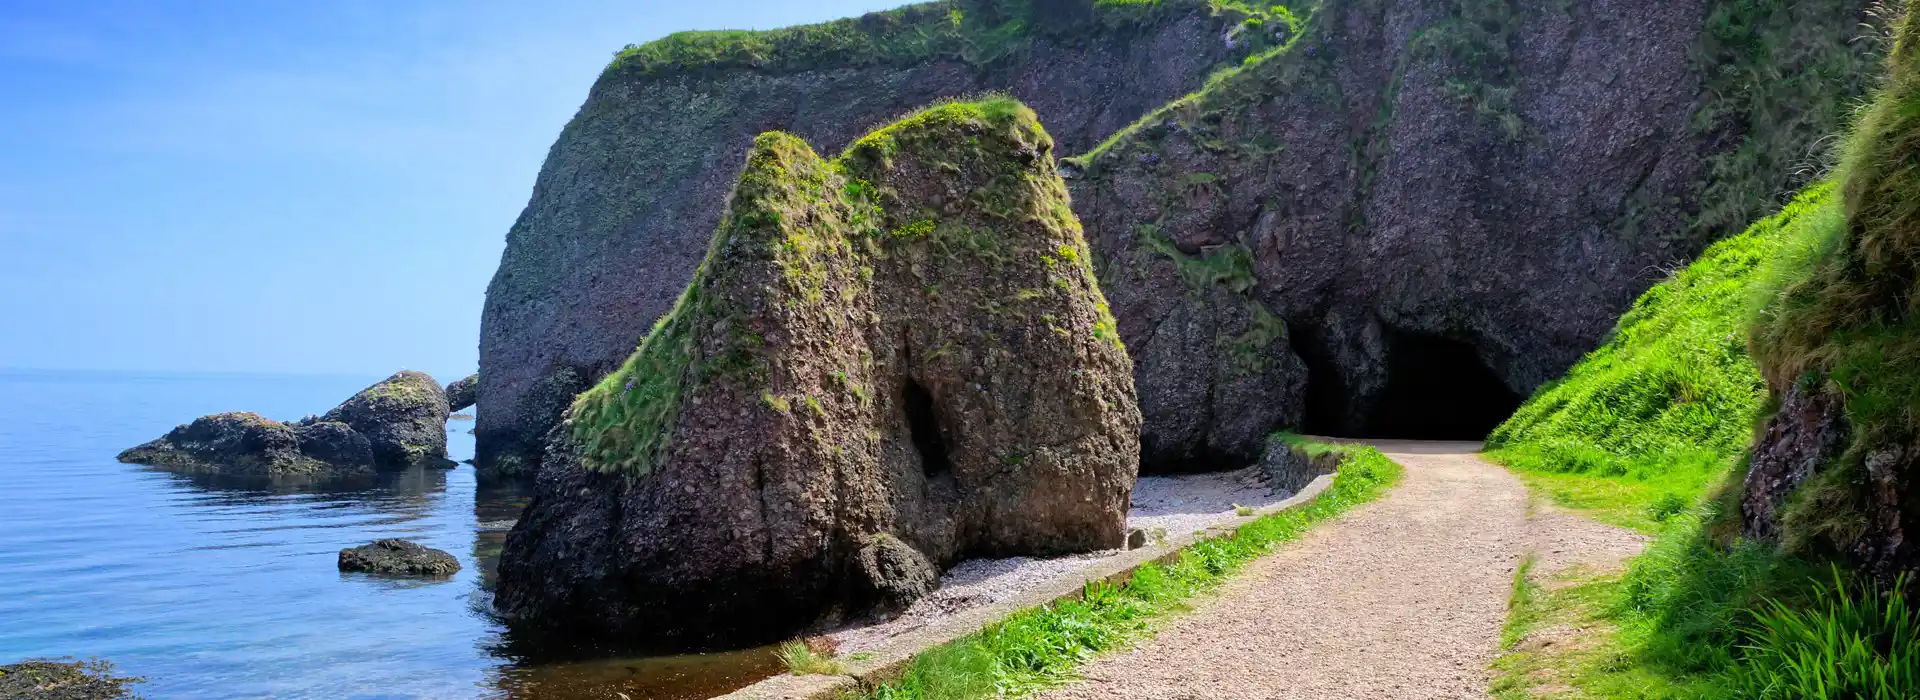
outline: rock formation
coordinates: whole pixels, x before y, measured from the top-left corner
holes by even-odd
[[[489,407],[477,417],[477,467],[488,478],[530,474],[546,432],[575,395],[617,367],[691,280],[755,134],[774,129],[792,133],[824,152],[839,151],[855,137],[939,98],[1005,91],[1033,106],[1067,154],[1085,149],[1159,105],[1198,88],[1211,71],[1237,61],[1285,28],[1225,38],[1247,15],[1229,10],[1216,16],[1207,0],[1164,0],[1092,9],[1090,0],[1032,2],[1031,16],[1009,16],[990,0],[967,0],[919,5],[816,26],[757,33],[685,33],[626,51],[604,72],[547,156],[527,207],[507,235],[507,248],[488,290],[480,343],[481,388]]]
[[[445,386],[450,411],[457,412],[473,406],[477,403],[478,374],[473,374]]]
[[[1130,363],[1115,334],[1052,156],[1053,143],[1027,107],[1002,98],[936,106],[867,136],[829,163],[791,134],[760,135],[701,269],[678,303],[619,369],[579,397],[553,436],[530,506],[509,537],[500,564],[496,605],[517,627],[680,647],[770,642],[820,623],[901,607],[930,588],[932,572],[965,556],[1045,555],[1120,547],[1138,452],[1138,426]]]
[[[1726,192],[1738,212],[1752,212],[1782,183],[1757,174],[1722,172],[1714,133],[1699,128],[1704,93],[1717,91],[1692,58],[1705,9],[1702,4],[1429,2],[1328,2],[1290,48],[1250,62],[1069,163],[1075,203],[1135,364],[1144,417],[1143,469],[1251,461],[1275,425],[1339,435],[1478,438],[1507,416],[1523,396],[1589,351],[1668,261],[1684,260],[1752,218],[1691,206],[1706,180],[1756,189],[1754,202]],[[1800,83],[1823,97],[1794,108],[1839,110],[1850,84]],[[1838,17],[1858,17],[1834,6],[1836,20],[1805,16],[1809,29],[1833,25],[1830,52],[1852,59]],[[1407,432],[1439,424],[1445,435]]]
[[[253,413],[225,413],[206,416],[176,428],[160,438],[120,453],[118,460],[193,472],[256,476],[343,476],[416,466],[453,466],[446,456],[445,424],[449,415],[446,399],[438,383],[424,373],[403,371],[364,390],[322,416],[282,424]]]
[[[376,465],[385,468],[404,468],[417,465],[434,466],[452,466],[446,455],[446,423],[450,413],[448,400],[440,384],[430,376],[422,372],[403,370],[357,394],[319,418],[319,422],[339,422],[365,436],[370,443]]]
[[[1251,463],[1273,427],[1293,424],[1333,433],[1392,431],[1402,404],[1396,375],[1461,376],[1453,391],[1490,396],[1480,415],[1459,415],[1462,432],[1486,423],[1593,347],[1636,294],[1713,240],[1739,230],[1795,188],[1807,145],[1836,130],[1873,75],[1869,47],[1851,45],[1865,0],[1815,0],[1761,13],[1732,0],[1521,2],[1510,0],[1327,0],[1308,9],[1232,10],[1240,3],[1185,0],[1105,5],[1059,0],[1036,3],[1023,25],[1000,25],[989,3],[935,3],[838,23],[766,33],[681,35],[622,53],[553,147],[489,290],[480,351],[490,409],[478,419],[479,464],[491,473],[526,472],[540,436],[574,394],[613,368],[689,280],[750,133],[780,127],[829,149],[906,106],[998,86],[1033,104],[1077,161],[1074,199],[1138,368],[1148,468],[1177,469]],[[1254,62],[1098,146],[1154,106],[1199,88],[1214,67],[1252,52]],[[900,35],[934,36],[903,51]],[[962,9],[963,25],[949,29],[948,10]]]
[[[396,539],[382,539],[357,547],[339,550],[338,569],[343,572],[355,572],[400,575],[446,577],[458,572],[462,566],[454,556],[444,551],[430,548],[409,541]]]
[[[1920,99],[1920,25],[1909,15],[1898,22],[1883,92],[1865,112],[1845,152],[1839,191],[1845,216],[1843,228],[1833,233],[1833,249],[1816,263],[1808,277],[1788,287],[1772,300],[1753,333],[1751,349],[1778,407],[1757,434],[1741,503],[1743,527],[1748,535],[1778,538],[1791,553],[1837,557],[1890,583],[1902,574],[1920,575],[1920,283],[1920,173],[1912,165],[1920,156],[1920,114],[1912,108]]]
[[[288,476],[372,473],[374,464],[369,442],[342,424],[329,422],[302,426],[287,425],[252,413],[237,412],[205,416],[178,427],[158,439],[124,451],[117,457],[121,461],[188,471],[260,476]]]

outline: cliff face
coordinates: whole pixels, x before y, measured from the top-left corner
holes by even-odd
[[[1709,52],[1727,8],[1704,2],[1379,1],[1327,2],[1291,46],[1253,61],[1069,163],[1072,191],[1135,367],[1145,420],[1143,468],[1253,460],[1266,432],[1281,424],[1336,434],[1392,435],[1410,426],[1452,423],[1457,434],[1397,436],[1479,438],[1528,394],[1598,344],[1622,309],[1668,268],[1734,228],[1792,180],[1745,166],[1798,157],[1794,133],[1838,120],[1847,95],[1859,92],[1868,63],[1845,43],[1858,3],[1811,3],[1742,25],[1747,32],[1804,31],[1805,55]],[[1730,110],[1716,81],[1722,66],[1807,62],[1827,67],[1793,88],[1808,95],[1799,115],[1769,123],[1757,107]],[[1736,202],[1713,211],[1694,205],[1710,187]]]
[[[935,3],[787,32],[693,34],[629,50],[606,71],[549,153],[528,206],[508,234],[508,245],[488,292],[482,323],[480,391],[487,403],[476,424],[478,463],[485,474],[522,472],[537,456],[542,436],[574,395],[619,365],[657,318],[668,311],[696,268],[755,134],[772,130],[790,132],[823,151],[836,151],[875,126],[941,98],[998,90],[1020,98],[1038,112],[1065,153],[1084,149],[1150,110],[1198,87],[1210,70],[1271,40],[1284,26],[1225,37],[1246,13],[1216,13],[1202,0],[1167,0],[1134,9],[1095,10],[1085,1],[1036,2],[1020,13],[977,1]]]
[[[1848,101],[1866,91],[1871,49],[1851,45],[1865,0],[1584,0],[1543,4],[1507,0],[1326,0],[1293,7],[1179,0],[1133,3],[1046,2],[936,4],[787,33],[694,35],[631,50],[608,70],[552,150],[491,285],[483,323],[479,463],[491,475],[514,471],[573,395],[616,366],[689,279],[752,133],[781,128],[829,150],[881,120],[941,96],[1001,87],[1035,107],[1066,153],[1085,153],[1065,170],[1138,372],[1148,468],[1191,468],[1252,461],[1266,432],[1287,424],[1330,433],[1393,433],[1415,417],[1447,416],[1463,436],[1490,428],[1525,395],[1591,349],[1636,295],[1712,241],[1738,231],[1804,183],[1810,144],[1839,129]],[[1250,51],[1255,58],[1217,81],[1202,76]]]
[[[679,647],[763,643],[790,636],[812,624],[905,605],[931,585],[935,570],[966,556],[1046,555],[1120,547],[1138,456],[1139,423],[1130,370],[1055,169],[1051,142],[1027,108],[1005,98],[935,107],[862,139],[831,163],[789,134],[760,136],[704,263],[674,309],[619,369],[579,397],[556,432],[526,513],[506,540],[495,603],[521,627]]]

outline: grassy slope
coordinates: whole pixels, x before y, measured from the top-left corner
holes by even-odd
[[[1652,532],[1662,519],[1680,512],[1742,454],[1766,397],[1765,384],[1746,350],[1746,336],[1760,304],[1803,257],[1811,242],[1826,239],[1842,219],[1830,185],[1810,189],[1777,215],[1709,248],[1694,264],[1646,292],[1622,318],[1610,340],[1575,366],[1565,378],[1543,387],[1487,439],[1495,458],[1515,468],[1560,505],[1589,511],[1603,521]]]
[[[1815,187],[1780,214],[1713,248],[1691,267],[1649,292],[1622,320],[1615,338],[1572,370],[1565,380],[1544,388],[1494,435],[1494,454],[1557,501],[1611,521],[1660,533],[1653,546],[1623,573],[1573,572],[1548,583],[1517,578],[1508,638],[1513,648],[1496,665],[1502,697],[1912,697],[1920,693],[1920,622],[1898,596],[1856,587],[1836,569],[1824,586],[1815,567],[1764,544],[1738,540],[1729,495],[1737,494],[1750,428],[1764,410],[1765,385],[1780,388],[1809,377],[1845,393],[1849,419],[1864,425],[1837,474],[1862,451],[1861,440],[1903,439],[1914,434],[1920,330],[1913,325],[1911,279],[1920,240],[1908,240],[1920,215],[1909,149],[1920,132],[1920,78],[1904,69],[1911,61],[1905,40],[1892,58],[1889,84],[1864,117],[1832,183]],[[1585,629],[1557,645],[1531,644],[1528,637]],[[1750,335],[1758,366],[1740,342]]]
[[[1306,506],[1267,516],[1242,525],[1234,536],[1202,541],[1184,552],[1176,564],[1141,566],[1126,585],[1090,584],[1082,599],[1022,612],[967,638],[933,649],[916,659],[900,680],[866,692],[867,700],[961,700],[969,698],[1022,697],[1071,680],[1084,660],[1150,635],[1162,618],[1186,609],[1188,599],[1212,589],[1249,562],[1285,542],[1293,540],[1319,522],[1382,495],[1402,475],[1402,469],[1371,447],[1342,447],[1296,442],[1310,451],[1341,450],[1346,454],[1332,486]]]

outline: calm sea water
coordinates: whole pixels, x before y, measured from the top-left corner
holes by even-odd
[[[486,577],[506,531],[526,499],[516,489],[478,489],[471,467],[406,472],[347,482],[294,484],[181,475],[115,461],[116,453],[207,413],[245,409],[284,420],[324,411],[379,378],[78,373],[0,370],[0,664],[33,657],[96,657],[113,662],[121,673],[148,678],[139,690],[150,698],[621,698],[706,698],[772,673],[777,664],[767,651],[636,659],[609,650],[563,661],[513,643],[490,613]],[[444,581],[396,580],[337,572],[337,550],[383,537],[402,537],[453,553],[464,565],[459,575]],[[450,456],[463,461],[472,455],[471,421],[449,422]]]

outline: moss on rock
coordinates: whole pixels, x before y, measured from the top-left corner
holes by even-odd
[[[550,449],[534,501],[509,540],[502,561],[498,607],[528,626],[682,646],[772,641],[814,623],[902,605],[897,586],[857,582],[860,550],[884,535],[942,567],[965,555],[1053,554],[1119,547],[1139,447],[1130,362],[1118,341],[1052,158],[1053,143],[1030,110],[1010,98],[929,107],[855,141],[837,160],[823,160],[798,138],[776,132],[759,136],[695,281],[622,366],[578,397]]]

